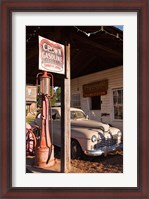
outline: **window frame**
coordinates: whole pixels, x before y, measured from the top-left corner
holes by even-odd
[[[112,113],[113,117],[113,120],[116,121],[123,121],[123,92],[123,87],[119,87],[121,88],[113,88],[112,91],[112,108],[113,112],[112,110],[113,115]],[[122,97],[121,101],[122,101],[121,103],[118,103],[117,107],[118,105],[118,107],[122,107],[122,119],[120,118],[115,118],[115,109],[113,109],[117,106],[115,104],[114,103],[114,91],[122,91]],[[119,100],[120,99],[116,100],[119,101]]]
[[[81,108],[81,97],[80,93],[73,93],[71,96],[71,107],[77,108]],[[78,100],[73,100],[74,95],[75,96],[79,96],[79,100],[77,101]],[[78,102],[78,104],[76,103],[78,105],[74,105],[74,102]]]

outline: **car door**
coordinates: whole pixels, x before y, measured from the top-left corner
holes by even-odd
[[[59,110],[53,109],[52,108],[51,114],[52,118],[51,122],[52,121],[51,123],[52,143],[57,146],[60,146],[61,144],[61,122],[60,115],[58,111]]]

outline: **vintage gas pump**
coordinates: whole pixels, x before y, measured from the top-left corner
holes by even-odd
[[[38,73],[36,79],[36,85],[38,90],[38,81],[40,80],[40,90],[38,94],[41,101],[42,107],[41,105],[42,110],[41,115],[41,126],[40,139],[39,146],[37,146],[35,154],[35,166],[42,168],[53,166],[55,164],[54,153],[54,147],[52,144],[51,140],[51,136],[49,124],[49,101],[53,96],[53,89],[51,89],[50,90],[50,85],[53,86],[54,79],[52,74],[45,71],[42,73]],[[50,91],[51,90],[52,90],[52,92]],[[51,117],[50,120],[51,122]]]

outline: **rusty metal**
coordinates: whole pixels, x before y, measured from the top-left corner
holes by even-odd
[[[35,134],[34,134],[32,129],[27,129],[26,127],[26,153],[27,157],[29,155],[34,155],[35,154],[35,150],[36,148],[37,142]]]
[[[51,142],[50,132],[49,123],[49,97],[50,99],[53,95],[54,94],[50,92],[50,82],[52,82],[52,87],[53,85],[53,78],[52,74],[48,73],[45,70],[41,77],[41,73],[37,74],[37,77],[36,82],[38,82],[39,75],[40,77],[40,87],[39,96],[42,100],[42,112],[41,123],[40,142],[39,146],[36,149],[35,157],[35,161],[34,166],[37,166],[41,168],[44,168],[52,166],[55,164],[54,151],[54,147]],[[38,89],[38,86],[37,87]]]

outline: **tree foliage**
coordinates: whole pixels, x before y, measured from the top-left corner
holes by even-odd
[[[61,103],[61,88],[60,87],[56,87],[55,89],[54,87],[54,95],[52,99],[51,97],[51,106],[58,106],[56,105]]]
[[[53,97],[49,99],[49,102],[51,106],[57,106],[58,103],[58,106],[61,102],[61,88],[59,87],[52,88],[51,86],[50,91],[51,96],[53,92],[54,93]],[[39,97],[37,99],[37,107],[41,108],[42,101],[40,100],[43,98]]]

